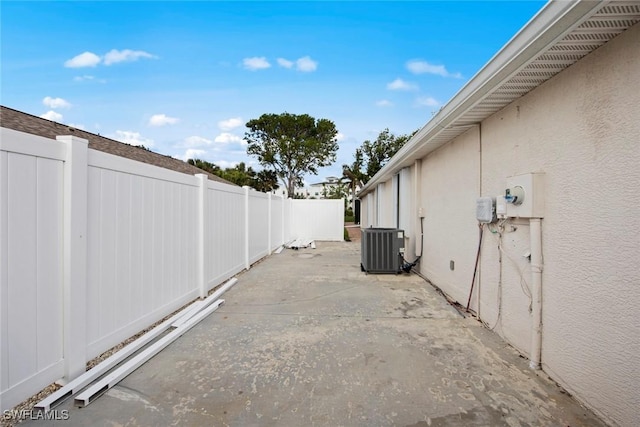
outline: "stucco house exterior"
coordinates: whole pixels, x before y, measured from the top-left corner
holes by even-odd
[[[325,178],[325,180],[321,182],[311,184],[308,186],[295,188],[295,195],[300,198],[313,199],[326,199],[326,194],[341,186],[348,189],[348,183],[343,183],[338,177],[330,176]],[[272,194],[287,197],[287,191],[285,187],[281,187],[272,191]],[[348,192],[347,203],[352,203],[352,198],[350,192]]]
[[[316,199],[320,198],[321,192],[317,188],[315,189],[311,187],[296,187],[294,191],[295,193],[295,198],[304,199],[314,198]],[[288,197],[287,189],[281,186],[279,188],[271,191],[271,194],[283,197]]]
[[[406,258],[410,261],[420,255],[421,239],[424,244],[417,271],[451,298],[469,309],[484,323],[531,360],[532,369],[538,367],[611,425],[640,426],[640,295],[640,227],[637,201],[640,179],[640,3],[627,1],[571,2],[549,2],[361,189],[362,227],[396,227],[406,230]],[[489,225],[476,219],[478,197],[492,197],[502,215]],[[525,202],[535,204],[527,213],[512,201],[516,187],[526,188]]]

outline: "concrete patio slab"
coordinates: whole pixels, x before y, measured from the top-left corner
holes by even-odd
[[[474,319],[464,318],[430,285],[415,275],[368,275],[360,271],[359,243],[318,242],[317,249],[287,250],[269,257],[239,276],[239,283],[225,294],[226,304],[85,409],[74,408],[71,399],[56,409],[69,411],[67,421],[30,421],[23,425],[46,425],[220,426],[604,426],[602,422],[544,375],[528,369],[528,361]]]

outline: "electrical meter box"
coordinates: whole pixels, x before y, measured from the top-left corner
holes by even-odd
[[[513,218],[543,218],[545,205],[544,201],[544,173],[538,172],[507,177],[507,187],[505,191],[506,207],[506,216]]]
[[[481,223],[493,223],[496,219],[495,203],[493,197],[481,197],[476,200],[476,219]]]

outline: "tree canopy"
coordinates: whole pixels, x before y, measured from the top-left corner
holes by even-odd
[[[357,184],[363,185],[370,180],[397,152],[417,131],[410,134],[396,136],[387,128],[379,133],[378,137],[374,141],[366,140],[356,151],[354,155],[355,161],[350,165],[343,165],[343,176],[353,183],[353,188]]]
[[[286,113],[279,114],[265,114],[246,123],[247,131],[244,138],[248,142],[247,153],[257,158],[261,165],[277,174],[284,184],[290,197],[294,194],[295,186],[301,186],[304,174],[317,174],[318,168],[331,165],[335,161],[338,148],[337,139],[337,131],[334,123],[327,119],[317,119],[307,114],[297,115]]]
[[[256,172],[251,167],[247,167],[243,161],[234,167],[230,168],[222,169],[218,166],[212,163],[198,159],[189,159],[188,163],[222,178],[239,186],[249,186],[261,192],[269,192],[278,188],[277,176],[274,171],[264,170]]]

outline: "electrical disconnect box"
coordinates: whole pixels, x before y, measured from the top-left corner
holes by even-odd
[[[494,199],[491,197],[481,197],[476,200],[476,217],[479,223],[493,223],[496,219],[496,215]]]
[[[503,219],[507,217],[507,203],[504,195],[500,195],[496,197],[496,214],[497,218],[502,219]]]
[[[544,218],[544,173],[536,172],[513,176],[507,178],[507,186],[503,198],[506,203],[506,217],[519,218]]]

